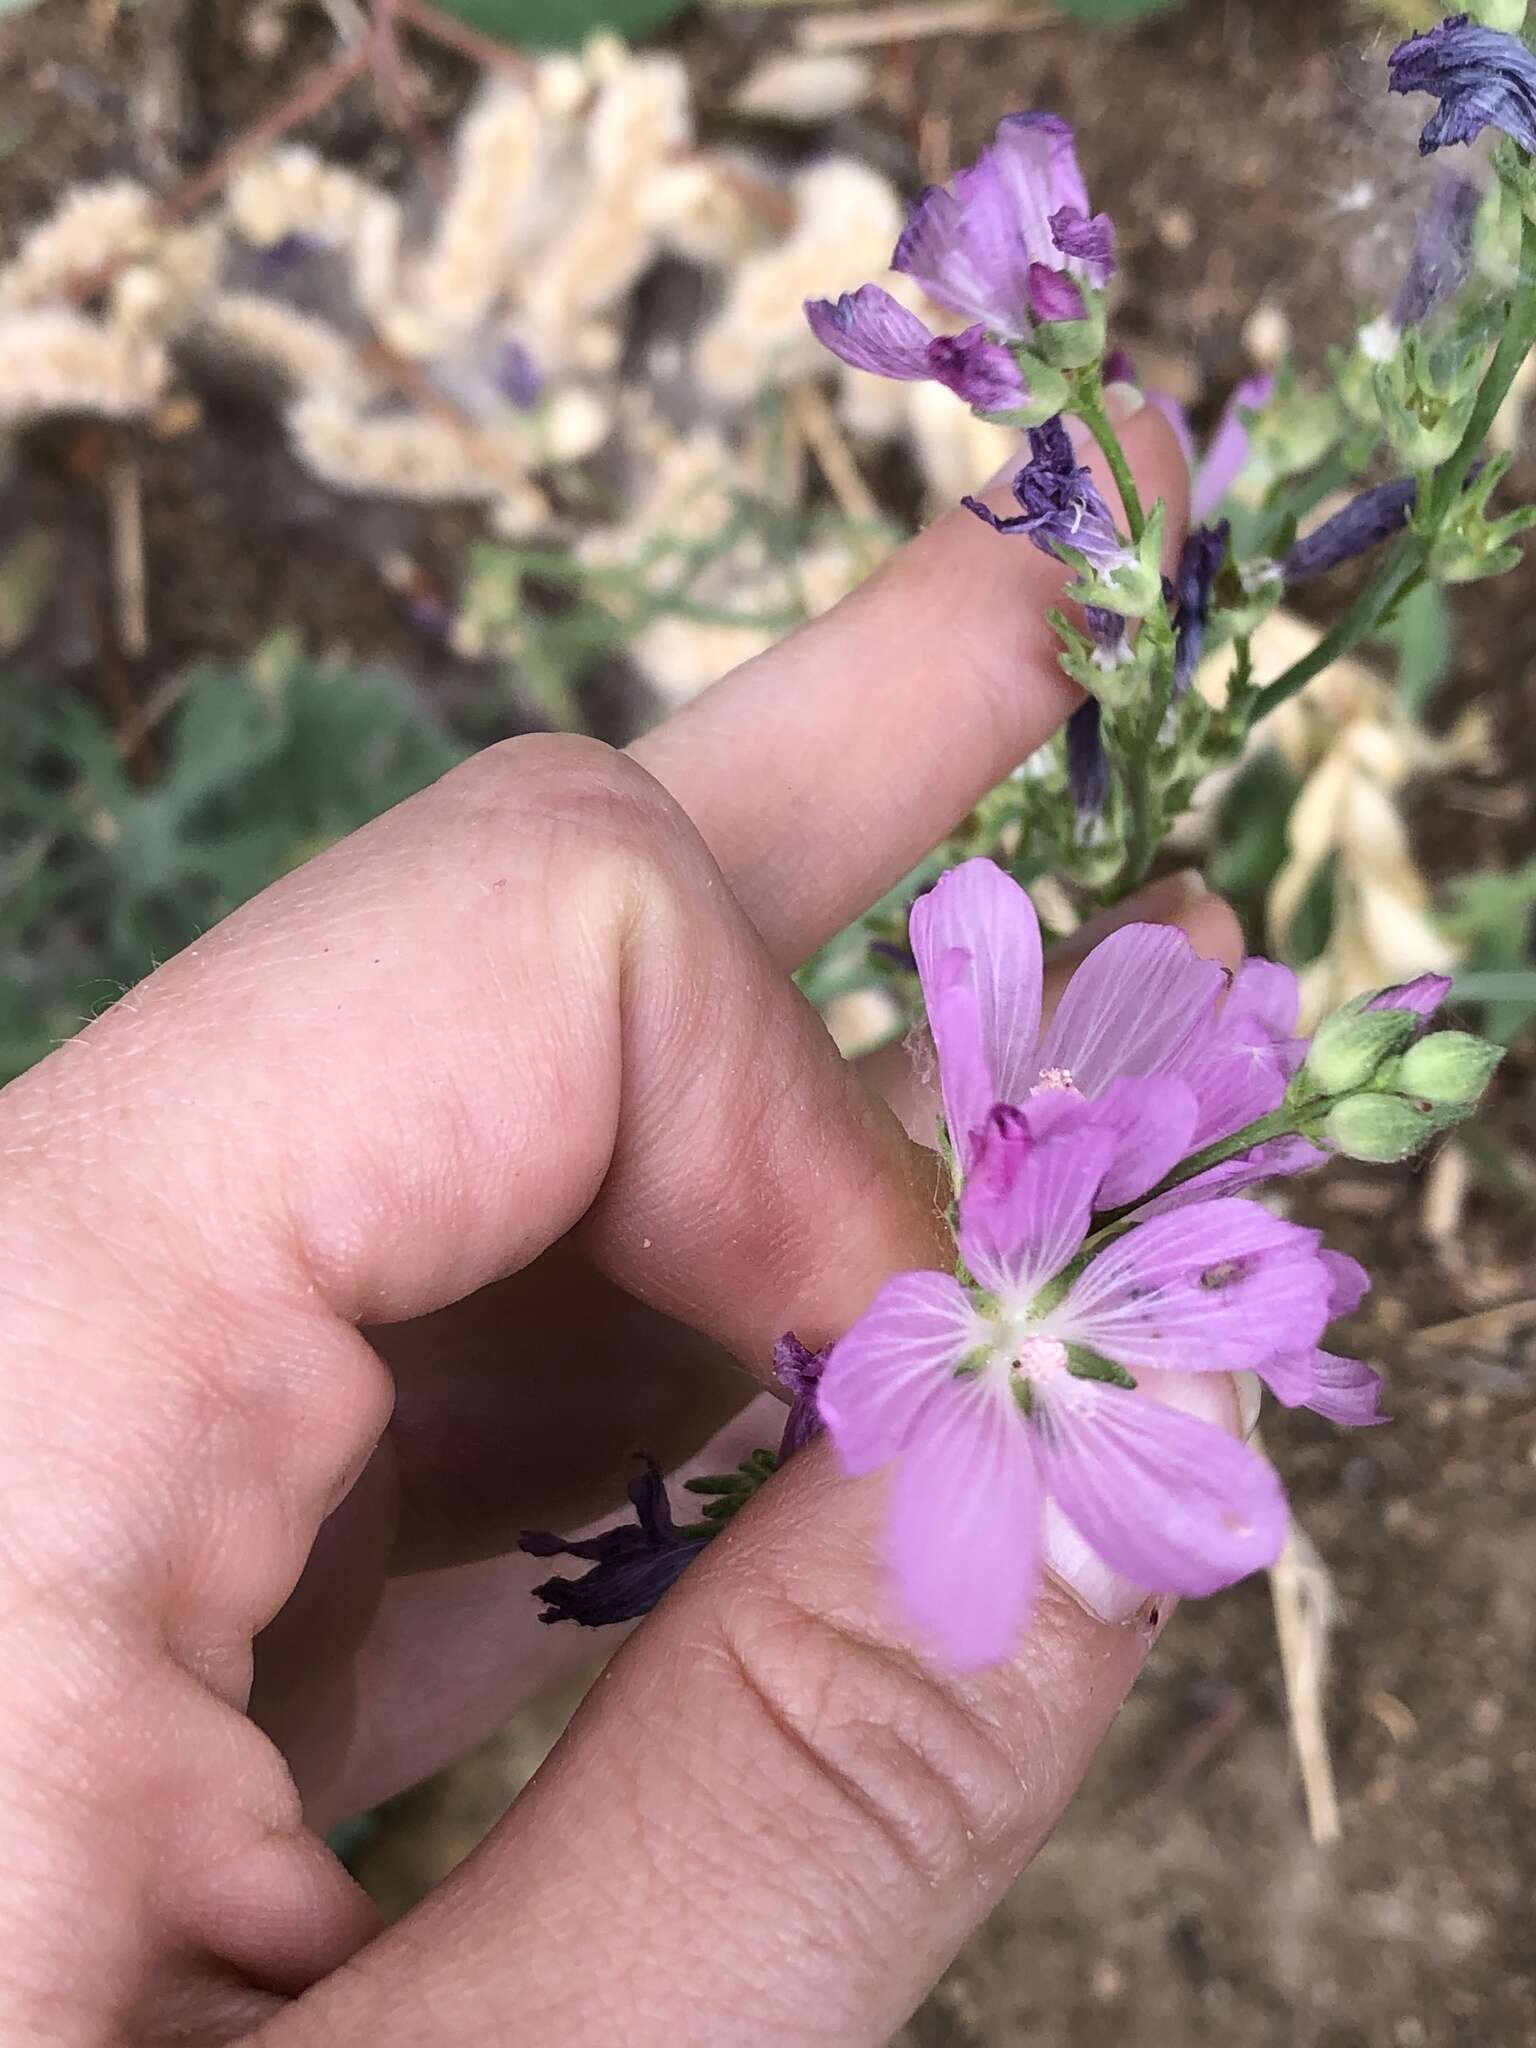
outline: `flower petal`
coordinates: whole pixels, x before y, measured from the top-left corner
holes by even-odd
[[[986,1327],[953,1277],[935,1272],[914,1272],[897,1276],[882,1287],[870,1307],[830,1351],[817,1388],[817,1408],[846,1472],[868,1473],[891,1461],[906,1448],[928,1403],[954,1387],[956,1370],[986,1336]]]
[[[1194,1091],[1177,1076],[1120,1077],[1092,1103],[1099,1121],[1115,1132],[1114,1160],[1098,1194],[1099,1207],[1118,1208],[1154,1187],[1190,1153],[1199,1110]]]
[[[1264,1376],[1266,1364],[1276,1353],[1304,1351],[1316,1345],[1327,1322],[1331,1278],[1319,1254],[1319,1234],[1279,1220],[1253,1202],[1217,1199],[1137,1225],[1093,1260],[1045,1324],[1049,1334],[1081,1341],[1130,1369],[1253,1370]]]
[[[1426,1019],[1433,1017],[1449,995],[1453,984],[1451,978],[1442,974],[1427,973],[1410,982],[1383,991],[1366,1004],[1366,1010],[1409,1010]]]
[[[1268,1141],[1243,1156],[1222,1163],[1193,1178],[1177,1188],[1145,1204],[1137,1213],[1140,1222],[1208,1201],[1216,1194],[1236,1195],[1276,1178],[1286,1177],[1314,1169],[1326,1163],[1330,1155],[1301,1137],[1290,1137]]]
[[[1360,1361],[1319,1350],[1315,1362],[1315,1385],[1305,1405],[1326,1418],[1344,1426],[1361,1427],[1374,1425],[1389,1420],[1379,1412],[1382,1381],[1379,1374]]]
[[[1007,1391],[985,1381],[960,1381],[928,1420],[921,1439],[904,1457],[893,1487],[889,1529],[890,1559],[903,1604],[918,1630],[949,1666],[966,1671],[1004,1660],[1016,1647],[1036,1596],[1040,1569],[1042,1502],[1029,1429]]]
[[[1081,1092],[1095,1097],[1120,1075],[1146,1075],[1172,1070],[1192,1036],[1208,1024],[1228,979],[1220,966],[1197,955],[1185,934],[1167,927],[1139,924],[1120,928],[1093,949],[1071,979],[1041,1048],[1040,1067],[1066,1069]]]
[[[932,1030],[950,1134],[964,1165],[970,1139],[997,1102],[1023,1103],[1035,1079],[1042,990],[1042,958],[1038,920],[1027,894],[992,862],[978,858],[949,871],[913,908],[909,930]]]
[[[1055,247],[1096,284],[1107,283],[1116,270],[1116,231],[1110,216],[1102,213],[1091,217],[1081,208],[1069,205],[1059,208],[1051,217],[1049,224]]]
[[[882,376],[907,381],[926,380],[935,374],[928,351],[934,338],[921,320],[880,287],[870,283],[851,293],[845,293],[836,301],[806,301],[806,317],[817,339],[834,354],[853,367]]]
[[[980,165],[957,176],[955,193],[937,185],[926,189],[913,206],[892,258],[892,269],[914,277],[932,299],[1006,337],[1020,339],[1028,335],[1027,275],[1005,217],[1005,196]]]
[[[999,1104],[982,1129],[961,1200],[959,1246],[970,1270],[983,1287],[1022,1304],[1066,1265],[1083,1244],[1101,1185],[1115,1154],[1116,1134],[1094,1121],[1095,1104],[1048,1095],[1022,1109]]]
[[[1359,1306],[1371,1289],[1371,1281],[1365,1268],[1355,1259],[1337,1251],[1326,1249],[1319,1254],[1330,1278],[1329,1314],[1330,1320],[1350,1314]]]
[[[1011,350],[988,339],[985,328],[976,324],[957,335],[935,337],[928,347],[929,374],[979,412],[1008,412],[1024,405],[1030,392]]]
[[[1251,432],[1248,417],[1264,410],[1270,404],[1276,388],[1273,376],[1262,376],[1242,382],[1232,394],[1192,485],[1190,523],[1198,526],[1212,518],[1237,482],[1247,464],[1251,445]]]
[[[1280,1482],[1264,1458],[1222,1431],[1130,1391],[1088,1381],[1056,1385],[1036,1407],[1035,1432],[1039,1467],[1051,1496],[1098,1556],[1137,1586],[1189,1596],[1206,1595],[1274,1562],[1284,1545],[1290,1517]]]

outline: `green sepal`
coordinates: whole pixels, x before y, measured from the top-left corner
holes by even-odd
[[[1119,1364],[1103,1356],[1085,1345],[1070,1342],[1067,1347],[1069,1373],[1078,1378],[1134,1390],[1138,1383],[1132,1374]]]

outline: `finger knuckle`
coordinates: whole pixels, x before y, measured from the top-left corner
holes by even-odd
[[[914,1654],[800,1600],[776,1592],[739,1601],[721,1622],[721,1649],[739,1689],[781,1745],[783,1770],[799,1806],[821,1807],[853,1832],[853,1839],[888,1865],[888,1874],[926,1892],[976,1885],[1016,1850],[1026,1790],[1018,1759],[980,1696],[926,1668]]]

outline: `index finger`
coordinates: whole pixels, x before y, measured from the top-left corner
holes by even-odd
[[[630,750],[689,813],[775,957],[792,968],[909,872],[990,789],[1046,740],[1082,699],[1060,668],[1047,613],[1060,599],[1068,572],[1018,537],[1000,536],[958,507],[944,515],[832,611],[723,679]],[[1156,410],[1144,406],[1122,424],[1122,438],[1145,497],[1168,502],[1170,549],[1180,546],[1187,512],[1187,472],[1171,428]],[[1107,494],[1114,489],[1096,458],[1091,462]]]

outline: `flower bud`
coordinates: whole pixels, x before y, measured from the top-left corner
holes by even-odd
[[[1369,1087],[1384,1063],[1410,1044],[1418,1028],[1418,1020],[1411,1012],[1396,1010],[1369,1011],[1343,1010],[1326,1019],[1314,1037],[1300,1077],[1305,1096],[1338,1096]]]
[[[1469,1110],[1479,1101],[1503,1056],[1502,1048],[1462,1031],[1432,1033],[1410,1048],[1402,1060],[1399,1077],[1403,1091],[1442,1109]]]
[[[1412,1156],[1432,1137],[1441,1124],[1427,1103],[1417,1103],[1402,1096],[1359,1094],[1336,1103],[1325,1118],[1322,1135],[1326,1144],[1349,1158],[1367,1163],[1396,1164]]]

